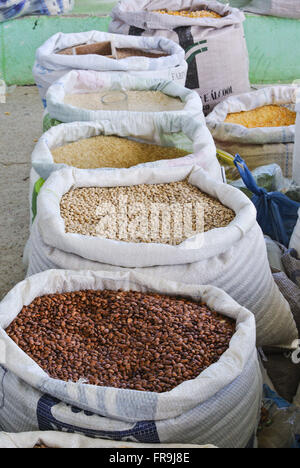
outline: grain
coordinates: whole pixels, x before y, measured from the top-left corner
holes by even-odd
[[[119,168],[128,168],[138,164],[167,159],[175,159],[188,155],[186,151],[177,148],[169,147],[165,147],[138,142],[124,138],[113,136],[101,136],[103,135],[80,140],[51,150],[54,162],[58,164],[65,164],[75,167],[85,169],[92,169],[104,167]]]
[[[76,233],[84,235],[138,243],[142,242],[149,243],[157,242],[164,244],[177,245],[196,234],[208,231],[215,228],[226,227],[234,218],[234,212],[215,199],[202,192],[196,187],[186,182],[186,181],[164,184],[139,185],[126,187],[103,187],[77,188],[68,192],[61,198],[60,211],[65,224],[65,233]]]
[[[171,390],[183,382],[197,377],[207,368],[217,361],[228,348],[236,326],[234,321],[211,310],[206,304],[185,299],[156,294],[131,291],[90,290],[59,294],[54,294],[38,297],[29,305],[24,307],[18,316],[6,330],[11,339],[51,377],[65,381],[82,382],[93,385],[162,393]]]
[[[134,91],[130,90],[126,91],[128,99],[127,101],[128,107],[128,111],[143,112],[154,112],[177,111],[183,110],[185,105],[180,99],[169,96],[159,91]],[[67,94],[64,99],[65,104],[84,109],[93,110],[110,110],[108,106],[103,106],[101,99],[107,93],[113,95],[119,91],[112,91],[105,88],[103,91],[94,93]],[[114,110],[127,110],[122,108],[122,106],[118,109],[114,105]]]
[[[217,13],[213,11],[208,10],[188,11],[189,10],[174,11],[165,9],[163,10],[154,10],[154,12],[164,14],[176,16],[180,16],[192,18],[213,18],[215,19],[223,17]]]
[[[275,127],[295,125],[296,119],[296,112],[291,111],[286,107],[274,105],[269,105],[267,106],[263,106],[249,111],[245,111],[236,113],[232,113],[228,114],[225,120],[225,123],[237,124],[248,128],[269,127]]]

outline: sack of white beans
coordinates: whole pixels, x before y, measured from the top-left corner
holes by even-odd
[[[247,127],[241,124],[226,122],[228,115],[247,111],[251,111],[268,106],[278,106],[278,112],[282,106],[289,108],[288,111],[294,112],[295,108],[297,91],[297,86],[272,86],[236,96],[232,96],[216,106],[212,112],[207,116],[206,120],[208,127],[212,134],[217,147],[231,154],[239,153],[245,161],[250,170],[252,170],[260,166],[274,163],[278,164],[281,168],[285,177],[292,177],[295,134],[295,124],[278,126],[255,126],[255,121],[251,122],[251,126]]]
[[[297,328],[288,303],[281,294],[273,279],[269,266],[263,234],[256,221],[256,211],[251,201],[239,190],[209,178],[202,169],[189,167],[165,168],[148,168],[144,167],[110,171],[95,171],[70,169],[65,169],[53,173],[41,190],[38,199],[37,216],[33,224],[29,242],[28,256],[29,262],[28,275],[54,268],[77,270],[98,270],[117,271],[121,269],[133,269],[144,273],[190,284],[212,284],[223,289],[242,305],[254,313],[257,323],[257,345],[279,345],[290,348],[298,336]],[[66,232],[65,221],[61,215],[61,201],[65,194],[75,188],[135,186],[141,184],[165,184],[188,180],[188,187],[194,186],[231,209],[233,220],[225,227],[211,229],[206,232],[201,231],[201,219],[199,219],[200,229],[196,235],[192,234],[176,246],[159,241],[147,243],[142,241],[131,242],[97,236]],[[143,237],[143,230],[147,228],[146,212],[143,208],[142,212],[129,212],[130,220],[127,224],[127,233],[134,232]],[[112,209],[104,212],[100,205],[98,214],[94,220],[105,223],[112,228],[121,222],[124,227],[124,212],[121,205],[120,215],[114,221]],[[84,212],[82,222],[96,216]],[[73,213],[80,211],[80,206],[76,207],[74,198]],[[148,231],[152,226],[152,221],[148,226]],[[182,223],[180,229],[185,229]]]
[[[209,113],[216,104],[228,96],[250,91],[249,76],[249,63],[248,54],[243,27],[245,17],[242,12],[216,1],[190,0],[173,0],[166,2],[162,0],[121,0],[112,11],[111,15],[113,19],[109,27],[111,32],[122,34],[129,34],[144,37],[163,36],[180,44],[185,51],[188,68],[186,87],[196,90],[201,95],[205,114]],[[201,17],[176,14],[163,14],[157,10],[170,10],[168,11],[188,10],[188,14],[198,10],[214,11],[215,17]]]
[[[82,449],[97,448],[132,449],[149,448],[154,448],[159,449],[163,448],[176,449],[192,449],[190,448],[212,449],[217,447],[210,445],[205,445],[201,446],[192,444],[151,444],[117,441],[105,439],[94,439],[82,435],[66,433],[54,431],[38,431],[36,432],[10,433],[0,432],[0,448],[64,448],[62,449],[71,448],[84,448]]]
[[[46,107],[45,96],[50,85],[56,81],[72,69],[91,70],[101,71],[102,73],[115,72],[148,78],[156,78],[176,81],[181,84],[185,84],[187,69],[184,50],[179,45],[168,39],[161,37],[140,38],[133,36],[124,36],[96,31],[89,31],[80,33],[57,33],[49,39],[37,50],[35,63],[33,69],[33,74],[43,102]]]
[[[149,79],[127,75],[119,75],[115,73],[108,73],[104,74],[100,72],[81,70],[73,70],[49,87],[46,97],[47,105],[46,114],[44,118],[44,131],[48,130],[54,124],[81,121],[89,121],[112,120],[116,121],[125,120],[129,117],[134,117],[141,120],[144,113],[168,113],[177,114],[188,113],[200,121],[204,122],[203,117],[202,103],[198,94],[173,81]],[[105,98],[116,101],[111,106],[102,102]]]
[[[28,278],[13,289],[0,304],[0,344],[1,348],[0,385],[0,419],[3,430],[7,432],[47,431],[52,430],[74,433],[90,437],[145,443],[177,443],[204,444],[208,442],[219,447],[238,448],[253,445],[260,414],[262,386],[262,381],[255,344],[255,322],[253,314],[238,304],[223,291],[212,286],[199,286],[167,281],[156,276],[146,276],[133,272],[93,272],[85,271],[77,272],[52,270]],[[29,305],[35,298],[47,294],[89,290],[136,291],[182,297],[206,304],[215,311],[236,321],[235,330],[228,348],[216,362],[208,367],[195,378],[184,382],[167,392],[160,393],[111,387],[104,387],[52,378],[9,337],[5,330],[19,314],[24,305]]]

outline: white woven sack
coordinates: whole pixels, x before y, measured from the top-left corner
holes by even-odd
[[[240,10],[224,5],[217,1],[189,0],[169,0],[167,6],[165,0],[121,0],[111,12],[112,20],[109,27],[110,32],[150,37],[163,36],[179,43],[186,52],[186,59],[189,67],[187,76],[186,87],[197,90],[202,99],[204,112],[209,113],[215,105],[229,95],[248,92],[250,88],[249,77],[249,63],[248,54],[243,27],[244,15]],[[206,8],[210,9],[220,14],[223,18],[193,18],[156,13],[152,11],[167,8],[171,10],[196,10]]]
[[[298,220],[293,232],[292,236],[290,241],[289,248],[295,249],[297,251],[299,258],[300,256],[300,211],[299,209],[298,216]]]
[[[251,0],[244,8],[244,10],[259,14],[290,18],[300,18],[300,4],[298,0]]]
[[[74,272],[57,270],[47,272],[31,277],[17,285],[0,304],[0,343],[1,347],[0,386],[0,419],[3,430],[7,432],[23,432],[43,430],[54,430],[73,432],[91,437],[147,443],[181,443],[204,444],[208,442],[219,447],[246,447],[255,434],[260,413],[262,382],[255,345],[255,320],[251,313],[239,305],[224,292],[212,286],[198,286],[166,281],[157,277],[145,276],[132,272]],[[183,383],[172,390],[161,394],[105,387],[101,387],[52,379],[7,336],[5,330],[19,313],[24,304],[29,305],[36,296],[58,292],[68,292],[81,289],[123,289],[183,296],[206,302],[211,308],[237,321],[236,331],[230,343],[230,348],[221,356],[220,360],[201,373],[197,378]]]
[[[77,122],[62,124],[52,128],[41,136],[32,154],[32,166],[41,178],[47,179],[52,172],[67,166],[63,164],[55,164],[50,149],[86,138],[102,135],[115,135],[144,142],[163,146],[178,147],[191,152],[189,155],[175,159],[164,160],[138,165],[144,167],[169,167],[196,164],[203,168],[213,178],[221,181],[221,170],[216,155],[216,149],[211,135],[206,125],[203,114],[196,120],[185,114],[174,114],[166,113],[156,115],[144,113],[140,114],[127,114],[126,119],[105,120],[97,122]],[[110,171],[113,169],[105,169]]]
[[[116,441],[104,439],[95,439],[76,434],[72,434],[53,431],[46,431],[42,432],[9,433],[0,432],[0,448],[34,448],[37,444],[42,444],[49,448],[81,448],[85,449],[89,448],[103,448],[128,449],[153,448],[160,449],[164,448],[173,449],[188,449],[192,448],[211,449],[217,447],[210,445],[205,445],[201,446],[192,444],[145,444],[141,443]]]
[[[72,69],[93,70],[104,72],[121,72],[146,78],[154,78],[172,80],[184,85],[186,80],[187,66],[183,49],[177,44],[165,38],[159,37],[142,38],[131,36],[126,37],[118,35],[96,31],[88,31],[88,32],[64,34],[58,33],[49,39],[37,50],[35,63],[33,69],[33,74],[42,99],[45,105],[45,98],[48,87]],[[168,56],[157,58],[133,57],[117,60],[103,56],[93,54],[83,55],[61,55],[56,53],[64,49],[77,46],[83,44],[90,44],[110,41],[113,48],[132,48],[152,50],[156,50],[168,54]]]
[[[266,248],[262,232],[256,221],[256,211],[251,201],[239,190],[211,179],[200,169],[188,167],[168,168],[149,168],[145,167],[110,171],[82,171],[70,168],[55,172],[44,185],[38,198],[38,211],[30,236],[29,261],[28,275],[53,268],[79,270],[98,270],[117,271],[121,268],[130,268],[151,276],[160,276],[165,278],[190,284],[212,284],[223,289],[242,305],[252,311],[257,319],[257,345],[279,345],[289,348],[298,336],[296,325],[287,302],[281,294],[274,281],[269,267]],[[216,229],[192,237],[177,246],[155,243],[132,243],[74,234],[66,234],[63,220],[60,215],[60,201],[62,196],[72,188],[101,186],[107,187],[157,183],[167,183],[187,179],[190,183],[219,200],[236,212],[236,217],[228,227]]]
[[[127,75],[119,75],[115,73],[108,73],[104,74],[100,72],[79,70],[73,70],[52,85],[49,89],[46,96],[47,106],[47,110],[51,118],[63,122],[109,120],[126,120],[130,116],[138,119],[143,118],[143,112],[138,112],[130,111],[90,110],[81,108],[65,103],[65,95],[72,94],[95,93],[105,90],[140,91],[159,91],[171,97],[179,98],[184,105],[183,109],[179,111],[164,111],[159,113],[160,115],[168,113],[175,115],[186,113],[191,115],[200,121],[204,122],[201,99],[198,94],[173,81],[149,79]],[[145,107],[144,113],[149,113]]]
[[[207,116],[206,121],[216,143],[217,147],[226,151],[233,155],[239,153],[245,160],[250,170],[262,165],[275,163],[279,164],[283,171],[284,176],[291,177],[293,168],[293,158],[295,135],[295,125],[283,127],[265,127],[249,129],[241,125],[225,123],[225,119],[229,113],[241,112],[250,110],[267,105],[287,105],[291,110],[295,110],[297,90],[297,86],[273,86],[236,96],[232,96],[216,106],[214,110]]]

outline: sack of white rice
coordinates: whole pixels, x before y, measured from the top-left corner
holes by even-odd
[[[45,107],[46,105],[45,96],[50,85],[73,69],[90,70],[105,72],[116,72],[140,77],[173,80],[184,85],[186,80],[187,66],[183,49],[177,44],[170,40],[160,37],[141,38],[132,36],[127,37],[96,31],[78,33],[57,33],[49,39],[37,50],[35,63],[33,69],[33,74]]]
[[[121,0],[112,11],[111,15],[113,19],[110,28],[111,32],[127,35],[127,34],[145,37],[164,36],[180,44],[185,51],[188,68],[186,87],[197,90],[202,99],[205,114],[209,113],[216,105],[228,96],[248,92],[250,88],[249,79],[249,63],[248,54],[243,27],[245,16],[240,10],[224,5],[217,1],[189,0],[169,0],[166,9],[166,2],[162,0]]]
[[[165,168],[138,167],[111,171],[82,171],[69,168],[54,172],[41,189],[37,202],[37,215],[33,224],[29,242],[29,275],[50,269],[93,270],[117,271],[127,269],[190,284],[212,284],[223,289],[242,305],[254,313],[257,323],[257,345],[276,345],[290,348],[298,336],[297,327],[287,302],[281,294],[273,279],[269,266],[263,234],[256,220],[256,211],[251,201],[240,191],[228,185],[212,180],[202,169],[189,167]]]
[[[204,121],[201,99],[197,93],[186,88],[173,81],[140,78],[128,75],[119,75],[115,73],[108,73],[104,74],[100,72],[79,70],[73,70],[49,87],[46,97],[47,105],[46,114],[44,118],[44,132],[52,126],[63,122],[113,120],[118,121],[133,117],[143,119],[143,113],[156,113],[188,114],[199,120]]]
[[[280,166],[285,177],[292,177],[296,114],[295,109],[297,86],[273,86],[237,96],[230,97],[215,107],[212,113],[207,116],[206,121],[218,148],[232,154],[239,153],[246,163],[250,170],[266,165],[275,163]]]

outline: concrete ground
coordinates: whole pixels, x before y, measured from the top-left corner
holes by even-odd
[[[43,108],[36,87],[20,87],[15,89],[8,95],[6,104],[0,104],[0,301],[15,284],[24,279],[25,271],[22,262],[22,256],[24,247],[29,235],[29,180],[31,153],[36,143],[35,140],[41,136]]]

